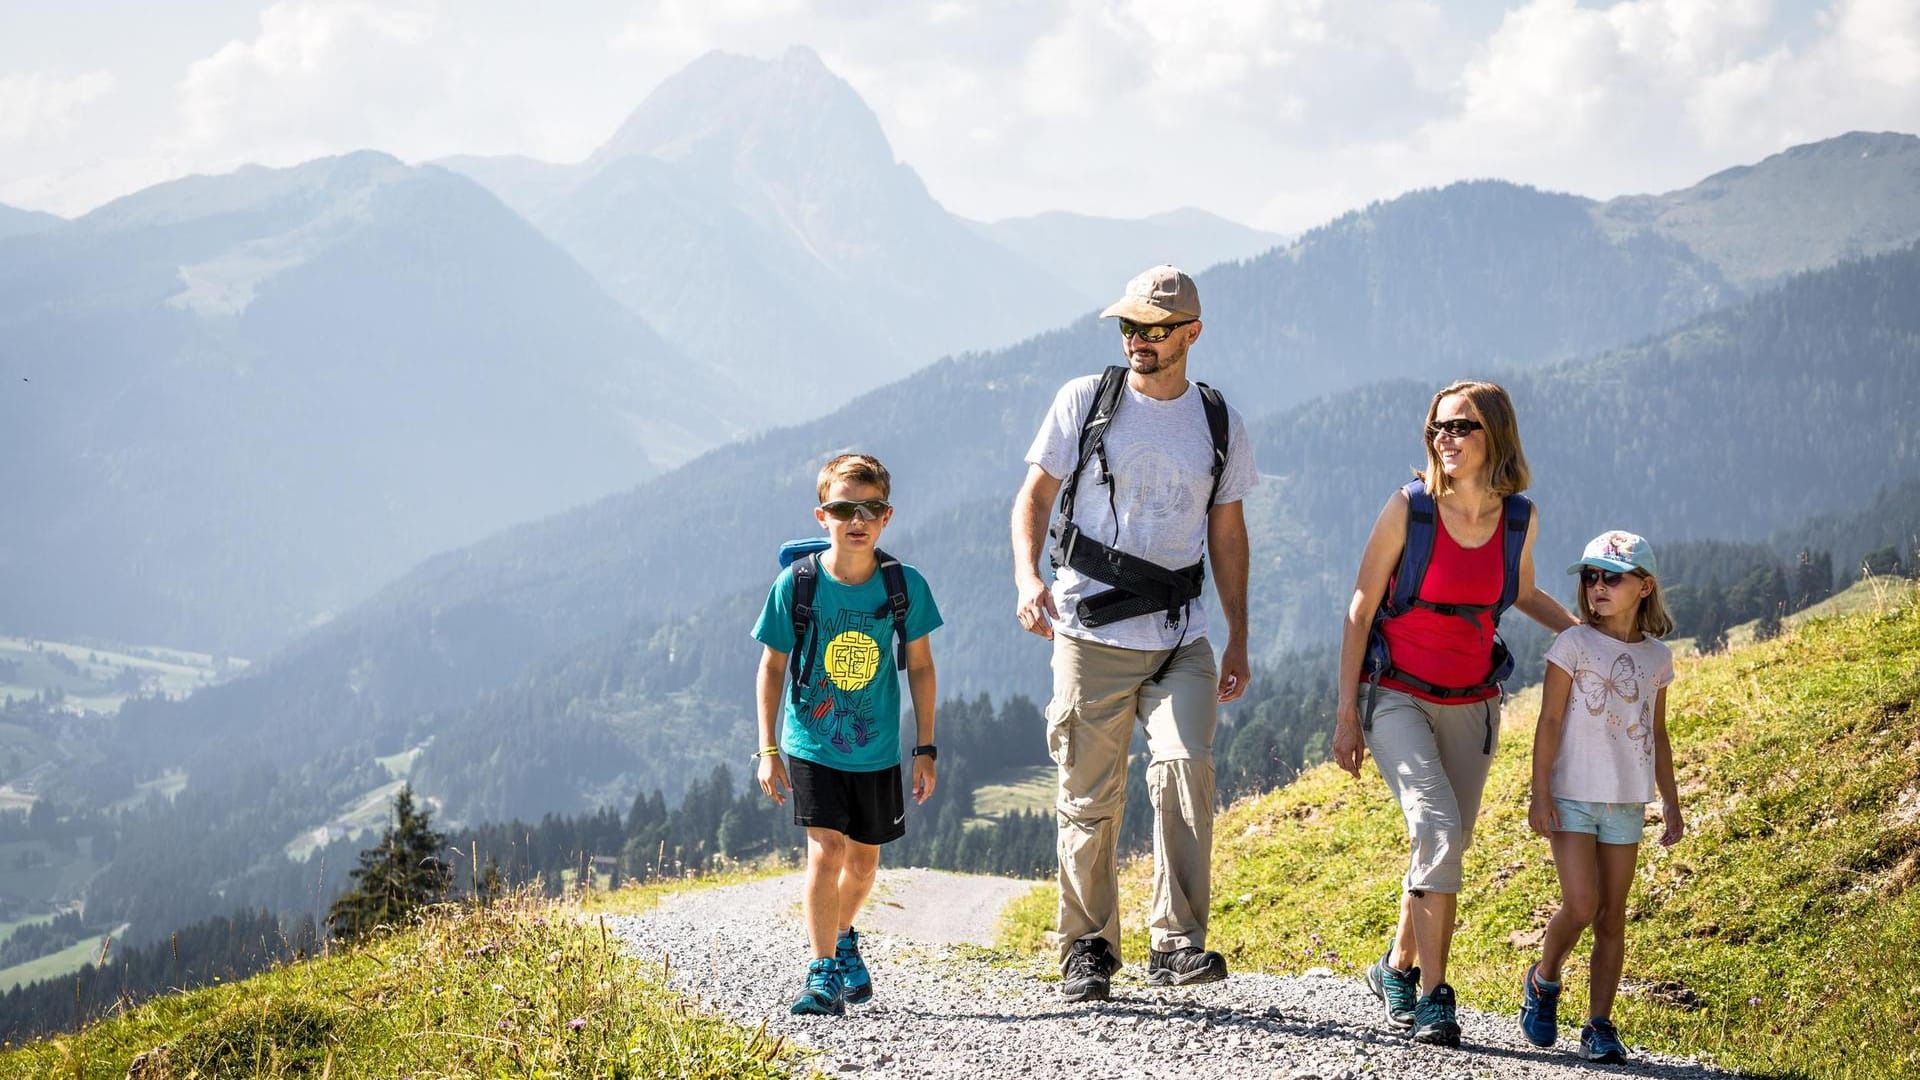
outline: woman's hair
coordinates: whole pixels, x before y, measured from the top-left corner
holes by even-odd
[[[1662,590],[1657,578],[1642,571],[1631,571],[1628,576],[1642,578],[1650,582],[1652,587],[1645,597],[1640,598],[1635,618],[1635,626],[1638,631],[1652,637],[1663,638],[1674,631],[1674,623],[1664,604]],[[1578,586],[1577,608],[1583,623],[1592,623],[1595,617],[1589,601],[1588,589],[1583,583]]]
[[[1452,490],[1430,432],[1442,399],[1457,395],[1465,398],[1473,415],[1483,426],[1482,434],[1486,441],[1486,483],[1493,492],[1503,497],[1526,490],[1530,483],[1530,471],[1522,448],[1512,402],[1506,391],[1497,384],[1482,381],[1465,380],[1452,383],[1436,393],[1430,403],[1422,429],[1427,459],[1426,472],[1420,475],[1435,497],[1448,494]]]
[[[818,497],[824,501],[833,482],[840,481],[869,485],[879,489],[882,500],[890,498],[890,473],[875,457],[863,454],[845,453],[833,458],[824,465],[817,476]]]

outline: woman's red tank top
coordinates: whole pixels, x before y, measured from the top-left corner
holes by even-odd
[[[1386,620],[1381,627],[1395,668],[1438,687],[1466,687],[1478,684],[1490,674],[1494,625],[1491,611],[1463,614],[1443,614],[1414,606],[1401,616]],[[1445,519],[1436,512],[1437,524],[1432,558],[1418,594],[1420,598],[1431,603],[1496,604],[1503,588],[1503,552],[1498,531],[1485,543],[1471,549],[1461,547],[1446,528]],[[1467,698],[1436,698],[1388,676],[1380,685],[1427,700],[1449,704],[1480,701],[1499,695],[1497,687]]]

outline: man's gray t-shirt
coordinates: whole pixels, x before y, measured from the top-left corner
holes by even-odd
[[[1103,484],[1097,457],[1081,473],[1073,515],[1076,525],[1094,540],[1173,570],[1187,567],[1202,559],[1207,531],[1207,499],[1212,486],[1213,448],[1200,391],[1191,383],[1179,398],[1162,402],[1126,388],[1105,439],[1105,452],[1117,482],[1111,487]],[[1191,603],[1184,625],[1168,626],[1163,613],[1154,613],[1090,628],[1081,625],[1076,614],[1078,601],[1111,589],[1064,567],[1057,571],[1054,593],[1060,617],[1055,630],[1074,637],[1131,649],[1158,650],[1197,640],[1208,632],[1205,596]],[[1074,379],[1062,386],[1025,459],[1063,481],[1076,464],[1080,429],[1097,393],[1099,374]],[[1229,405],[1229,454],[1215,502],[1221,505],[1241,501],[1259,480],[1242,416]]]

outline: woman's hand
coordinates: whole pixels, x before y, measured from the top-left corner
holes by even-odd
[[[1366,748],[1362,736],[1356,703],[1349,700],[1342,700],[1337,707],[1336,722],[1332,751],[1336,764],[1357,779],[1366,756]]]

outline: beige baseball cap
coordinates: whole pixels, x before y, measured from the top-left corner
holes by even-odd
[[[1197,287],[1189,275],[1173,266],[1163,264],[1142,272],[1129,281],[1124,296],[1103,311],[1101,318],[1120,317],[1137,324],[1150,325],[1199,319],[1201,310]]]

